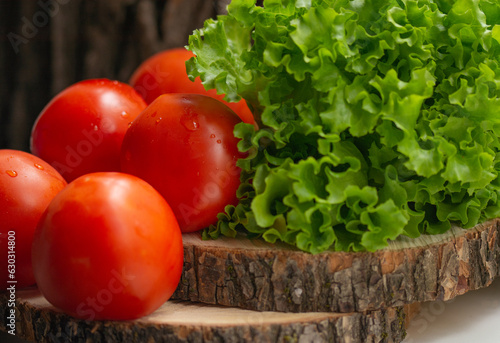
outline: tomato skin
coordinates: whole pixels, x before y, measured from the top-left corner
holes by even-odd
[[[142,98],[132,87],[127,84],[106,79],[92,79],[79,82],[68,87],[53,98],[40,113],[33,127],[31,137],[31,152],[52,164],[68,182],[73,180],[79,176],[92,172],[103,171],[119,171],[119,156],[122,140],[128,126],[147,105]]]
[[[0,252],[1,256],[0,260],[1,282],[0,289],[6,289],[8,285],[7,280],[16,280],[16,288],[23,288],[34,284],[35,280],[33,275],[31,259],[31,246],[35,229],[42,214],[52,199],[57,194],[66,186],[66,182],[59,173],[46,162],[31,154],[22,151],[5,149],[0,151]],[[8,273],[8,253],[15,253],[15,270],[14,279],[10,279]],[[14,251],[8,250],[8,234],[10,230],[16,232],[13,236],[15,244]]]
[[[183,232],[191,232],[200,230],[216,222],[218,213],[224,211],[224,207],[229,204],[237,204],[236,191],[240,184],[240,168],[236,166],[236,161],[243,156],[237,149],[238,139],[233,135],[234,126],[241,121],[229,108],[219,101],[207,96],[196,94],[171,93],[162,95],[149,105],[133,123],[126,134],[123,142],[121,156],[122,171],[135,175],[145,180],[158,190],[172,207]]]
[[[35,277],[40,290],[50,303],[74,317],[90,320],[98,319],[123,320],[135,319],[150,314],[168,300],[175,290],[180,279],[183,263],[183,252],[182,237],[177,221],[169,206],[157,191],[144,181],[131,175],[113,172],[90,173],[76,179],[54,198],[43,215],[37,228],[33,242],[33,264]]]
[[[192,93],[206,95],[214,98],[224,103],[229,107],[246,123],[255,124],[254,117],[244,98],[237,102],[228,102],[224,100],[224,94],[218,94],[215,89],[206,90],[198,76],[193,82],[189,79],[185,65],[186,61],[195,56],[192,52],[184,48],[172,48],[158,53],[145,60],[134,72],[130,79],[129,83],[140,93],[149,105],[152,102],[159,96],[166,93]]]

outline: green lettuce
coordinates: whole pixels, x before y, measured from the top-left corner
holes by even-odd
[[[191,77],[200,77],[206,88],[214,88],[232,102],[244,97],[254,113],[259,129],[244,123],[236,125],[235,134],[240,140],[239,149],[249,155],[238,162],[242,170],[238,205],[226,207],[216,224],[204,231],[204,237],[233,236],[242,233],[271,242],[282,241],[314,254],[327,250],[358,251],[382,249],[399,236],[417,237],[422,234],[444,233],[454,224],[468,229],[480,222],[500,215],[499,195],[500,187],[500,2],[492,0],[265,0],[262,7],[251,0],[232,0],[226,14],[206,21],[203,27],[190,35],[189,48],[197,55],[186,64]]]

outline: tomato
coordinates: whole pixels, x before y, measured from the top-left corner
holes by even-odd
[[[88,320],[98,319],[123,320],[134,319],[150,314],[171,297],[179,282],[183,264],[183,249],[181,232],[172,210],[160,194],[146,182],[134,176],[115,172],[99,172],[82,176],[73,181],[54,198],[43,215],[35,232],[32,249],[34,274],[40,291],[52,305],[73,316]]]
[[[31,260],[31,246],[35,229],[42,214],[54,196],[66,186],[66,182],[58,172],[46,162],[33,155],[26,152],[14,150],[0,150],[0,269],[1,273],[0,280],[0,289],[5,289],[10,285],[9,281],[16,281],[15,287],[20,288],[32,285],[36,282],[33,275]]]
[[[122,140],[128,126],[147,105],[142,98],[131,86],[121,82],[104,79],[93,79],[79,82],[67,88],[53,98],[41,112],[32,129],[31,142],[31,149],[32,153],[51,163],[68,182],[84,174],[99,171],[119,171],[119,157]]]
[[[190,232],[200,230],[216,222],[218,213],[223,211],[226,205],[237,203],[236,191],[240,183],[240,170],[236,165],[236,161],[243,156],[237,149],[237,140],[233,134],[234,126],[241,121],[236,114],[221,102],[208,96],[196,94],[171,93],[160,96],[147,107],[134,121],[125,136],[122,147],[121,158],[122,171],[135,175],[147,181],[161,193],[173,209],[183,232]]]
[[[255,124],[253,115],[244,99],[237,102],[228,102],[223,100],[224,94],[218,94],[215,89],[206,90],[198,76],[193,83],[187,75],[185,62],[195,55],[192,52],[184,48],[173,48],[158,53],[143,62],[134,72],[129,82],[144,98],[148,104],[155,100],[159,95],[167,93],[195,93],[210,96],[224,103],[234,111],[245,123]]]

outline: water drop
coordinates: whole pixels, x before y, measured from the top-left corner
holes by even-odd
[[[98,131],[98,126],[96,125],[94,125],[94,131]]]
[[[130,128],[132,126],[132,122],[129,122],[128,124],[128,128]]]
[[[183,126],[189,131],[196,131],[199,127],[198,117],[196,113],[187,112],[181,117],[180,121]]]
[[[160,118],[156,120],[156,124],[159,124],[162,119],[162,117],[160,117]]]
[[[218,144],[221,144],[222,142],[219,138],[217,141]]]
[[[42,170],[44,170],[44,167],[41,165],[37,163],[34,164],[34,165],[37,169]]]
[[[215,138],[215,134],[211,134],[210,137],[211,138]]]
[[[125,159],[126,161],[130,161],[132,157],[131,154],[131,152],[127,150],[125,153]]]
[[[129,116],[129,115],[126,111],[122,111],[121,116],[124,118],[128,118]]]
[[[157,112],[153,112],[151,115],[152,119],[153,118],[157,115]]]
[[[6,172],[9,176],[14,177],[15,177],[19,174],[15,171],[13,170],[6,170]]]

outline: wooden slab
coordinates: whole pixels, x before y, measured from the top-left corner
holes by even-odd
[[[354,253],[328,252],[316,255],[307,254],[279,244],[273,245],[257,240],[221,238],[217,240],[203,241],[198,233],[184,235],[185,255],[184,271],[181,282],[173,298],[177,299],[263,311],[300,312],[337,312],[341,313],[360,312],[401,306],[408,304],[437,300],[448,300],[466,292],[488,286],[499,274],[500,257],[499,218],[466,230],[456,227],[444,235],[429,236],[425,235],[417,239],[400,239],[391,243],[387,249],[372,253]]]
[[[170,300],[154,313],[135,321],[85,321],[72,318],[62,313],[49,304],[36,288],[16,292],[16,335],[28,341],[41,342],[164,342],[253,342],[313,342],[354,343],[387,342],[400,342],[405,338],[408,321],[418,310],[418,304],[363,313],[342,314],[321,312],[315,313],[295,313],[261,312],[218,306]],[[6,330],[7,319],[7,294],[3,293],[0,297],[0,329]]]

